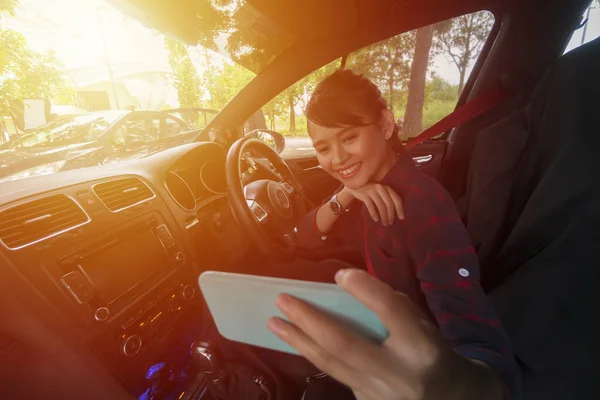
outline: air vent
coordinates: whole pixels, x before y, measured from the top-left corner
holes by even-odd
[[[135,178],[125,178],[97,184],[91,188],[94,192],[111,212],[117,212],[141,203],[155,197],[155,195],[147,185],[139,179]]]
[[[4,246],[12,250],[16,250],[58,235],[87,223],[91,219],[76,202],[68,196],[60,194],[49,196],[10,207],[0,211],[0,240]]]

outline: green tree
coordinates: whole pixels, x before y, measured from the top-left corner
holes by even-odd
[[[406,90],[409,79],[412,60],[415,45],[416,35],[416,31],[411,31],[385,40],[375,44],[366,47],[350,55],[348,59],[348,68],[357,73],[360,73],[376,83],[391,106],[397,104],[397,94],[399,90]]]
[[[459,72],[459,77],[458,93],[462,92],[464,86],[466,74],[471,64],[478,56],[482,46],[489,34],[494,22],[493,16],[490,12],[482,11],[457,17],[447,21],[439,25],[435,37],[436,46],[450,61],[454,63]]]
[[[30,49],[24,36],[13,30],[0,27],[0,115],[7,116],[12,115],[10,104],[10,100],[27,97],[39,97],[53,99],[65,104],[75,104],[75,98],[76,94],[74,88],[64,80],[64,67],[52,52],[41,54]],[[14,15],[19,0],[0,0],[0,20],[3,14]]]
[[[432,79],[426,84],[425,93],[425,103],[429,103],[433,101],[438,100],[446,102],[452,102],[456,103],[458,99],[457,85],[453,85],[445,80],[438,76],[434,75]]]
[[[188,54],[186,46],[175,40],[165,36],[164,40],[165,46],[169,52],[169,63],[173,72],[174,80],[174,85],[177,90],[180,107],[199,107],[201,103],[202,92],[200,86],[201,82],[197,72]]]
[[[208,93],[208,107],[216,109],[221,109],[236,95],[243,89],[255,75],[254,73],[237,64],[229,62],[224,62],[222,66],[210,66],[205,69],[203,76],[203,84]]]

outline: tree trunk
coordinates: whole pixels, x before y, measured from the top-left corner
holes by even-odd
[[[393,110],[394,104],[394,80],[392,76],[389,80],[388,85],[390,86],[388,87],[389,93],[389,105]]]
[[[464,87],[464,83],[466,71],[466,67],[464,67],[459,69],[459,79],[458,92],[458,96],[460,96]]]
[[[275,130],[275,117],[274,113],[271,113],[270,118],[269,116],[270,122],[270,128],[271,130]]]
[[[423,106],[424,108],[426,75],[429,59],[429,55],[432,44],[434,26],[430,25],[418,29],[416,35],[415,50],[411,70],[406,110],[404,117],[404,124],[403,133],[409,136],[413,136],[421,132],[422,128]]]
[[[290,98],[289,101],[289,110],[290,114],[289,119],[289,123],[290,127],[289,132],[291,133],[295,133],[296,131],[295,117],[295,113],[294,106],[292,98]]]

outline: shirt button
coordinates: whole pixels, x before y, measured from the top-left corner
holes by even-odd
[[[321,240],[324,241],[328,238],[325,236],[321,236]]]
[[[464,268],[460,268],[458,272],[459,272],[459,274],[463,277],[468,277],[470,274],[468,270]]]

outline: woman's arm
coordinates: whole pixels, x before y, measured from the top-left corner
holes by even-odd
[[[329,202],[327,201],[317,209],[315,217],[315,224],[318,231],[323,234],[326,234],[330,232],[336,222],[343,214],[335,214],[331,209]],[[343,210],[347,210],[355,199],[350,190],[345,187],[343,187],[337,194],[337,200],[341,205]]]
[[[421,290],[425,296],[428,307],[437,321],[443,335],[449,342],[454,350],[467,359],[479,361],[490,368],[502,379],[503,387],[508,397],[512,399],[520,398],[520,373],[513,355],[510,342],[490,301],[480,286],[480,272],[477,258],[465,228],[450,197],[442,188],[435,186],[424,185],[421,189],[422,196],[412,196],[406,199],[405,204],[408,216],[406,223],[406,246],[414,263]],[[498,390],[490,387],[490,391]]]
[[[384,226],[393,225],[396,219],[404,219],[404,211],[402,201],[399,195],[389,187],[381,184],[370,183],[361,188],[352,190],[344,186],[337,192],[337,199],[343,210],[348,209],[353,202],[357,201],[365,205],[372,219],[381,222]],[[339,228],[339,220],[344,218],[344,213],[339,215],[333,212],[330,206],[328,197],[321,206],[308,213],[300,222],[297,228],[298,233],[297,240],[297,245],[306,248],[316,248],[332,242],[329,239],[333,232],[334,228]],[[352,227],[348,227],[348,231],[352,231]]]

